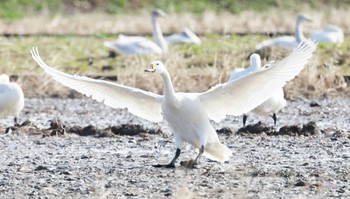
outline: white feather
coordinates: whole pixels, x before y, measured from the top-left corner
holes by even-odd
[[[185,27],[182,32],[170,35],[166,37],[165,36],[166,41],[170,44],[183,43],[193,43],[199,45],[201,44],[201,42],[200,38],[196,35],[189,29],[186,27]]]
[[[24,96],[23,92],[21,88],[17,83],[9,81],[9,76],[5,74],[1,74],[3,75],[0,75],[0,116],[2,117],[7,116],[11,116],[18,117],[24,106]]]
[[[271,96],[265,101],[251,111],[252,112],[261,115],[269,115],[277,112],[281,109],[286,105],[286,101],[284,98],[284,94],[283,87],[281,87],[274,91],[270,94]],[[250,73],[254,72],[267,68],[271,67],[271,63],[264,66],[261,66],[261,60],[259,55],[257,54],[252,54],[250,57],[250,65],[247,69],[239,68],[235,69],[231,74],[229,80],[229,81],[233,81],[244,76],[249,74]]]
[[[71,75],[58,71],[48,66],[41,58],[36,47],[31,50],[33,59],[50,75],[56,80],[66,86],[84,94],[89,97],[90,97],[111,107],[116,108],[126,108],[132,113],[138,116],[153,122],[158,122],[162,120],[161,108],[162,96],[149,92],[144,91],[140,89],[130,87],[101,80],[97,80],[86,77],[85,76]]]
[[[151,12],[151,16],[153,28],[153,34],[154,42],[146,38],[137,36],[128,36],[120,35],[118,39],[113,42],[105,41],[103,45],[126,55],[134,55],[153,54],[151,53],[159,54],[168,52],[168,47],[167,43],[164,38],[159,24],[157,18],[161,16],[167,16],[162,10],[157,9]]]
[[[208,114],[209,118],[217,122],[223,119],[228,115],[233,115],[237,116],[248,112],[267,100],[275,90],[284,86],[286,82],[292,79],[299,74],[311,57],[316,48],[316,44],[309,40],[302,43],[288,56],[282,60],[271,65],[270,67],[254,72],[232,81],[217,85],[208,91],[199,96]]]
[[[329,25],[324,28],[325,29],[315,31],[313,32],[311,37],[315,42],[322,43],[335,43],[339,44],[343,43],[344,39],[344,34],[341,28],[337,26],[333,25]]]

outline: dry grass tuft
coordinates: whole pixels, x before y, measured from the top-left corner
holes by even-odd
[[[314,57],[310,61],[301,73],[292,81],[288,82],[285,88],[287,98],[291,99],[303,97],[310,98],[316,97],[337,96],[348,93],[349,89],[340,68],[333,65],[328,65],[321,62],[319,58],[320,54],[319,52],[316,52]]]
[[[324,67],[320,66],[321,63],[314,57],[301,73],[293,80],[287,83],[285,87],[286,97],[290,99],[300,98],[304,97],[309,98],[331,96],[337,96],[348,93],[349,89],[339,68],[334,66]],[[218,83],[222,83],[227,81],[230,71],[226,70],[222,71],[209,68],[204,68],[204,74],[188,71],[184,68],[180,68],[175,73],[173,68],[172,70],[172,78],[175,89],[182,92],[202,92],[207,90],[211,87]],[[28,74],[30,75],[19,76],[16,81],[22,86],[26,97],[53,97],[68,98],[81,97],[82,95],[62,85],[45,74]],[[118,77],[118,83],[139,88],[161,94],[163,93],[163,84],[162,80],[159,76],[150,74],[141,74],[139,71],[134,74],[125,74]],[[216,72],[211,73],[211,70]]]

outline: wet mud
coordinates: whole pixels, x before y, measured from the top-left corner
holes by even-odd
[[[350,118],[349,114],[350,100],[346,98],[332,98],[288,101],[288,106],[278,113],[278,121],[275,127],[270,117],[250,115],[247,122],[249,125],[242,127],[241,117],[229,116],[219,123],[212,123],[218,134],[220,140],[232,150],[233,155],[229,161],[224,163],[215,162],[203,156],[195,169],[188,169],[180,163],[187,162],[197,156],[197,150],[185,143],[175,169],[155,168],[151,165],[169,163],[175,153],[174,137],[165,122],[153,123],[134,116],[126,111],[113,109],[89,99],[49,99],[26,99],[25,109],[19,118],[19,124],[14,125],[12,117],[0,119],[0,198],[345,198],[350,197]]]

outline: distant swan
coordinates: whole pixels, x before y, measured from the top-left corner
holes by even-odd
[[[339,44],[343,43],[344,39],[344,34],[341,28],[337,26],[333,25],[329,25],[324,28],[325,29],[315,31],[313,32],[311,37],[315,42],[322,43],[335,43]]]
[[[298,46],[299,43],[306,40],[303,34],[302,24],[301,23],[305,21],[311,21],[306,15],[300,14],[299,14],[296,19],[295,34],[294,36],[284,36],[271,39],[263,41],[263,42],[256,45],[255,49],[256,51],[260,51],[266,48],[277,47],[285,48],[288,49],[292,49]]]
[[[170,44],[183,43],[193,43],[199,45],[201,44],[201,42],[200,38],[196,35],[189,29],[186,27],[185,27],[182,32],[170,35],[170,36],[165,37],[166,41]]]
[[[210,119],[216,122],[220,121],[228,115],[233,115],[237,116],[248,112],[265,101],[270,97],[270,93],[283,86],[289,80],[293,79],[304,67],[311,57],[317,45],[310,41],[306,41],[301,43],[297,49],[292,52],[289,56],[266,69],[251,73],[238,79],[221,84],[216,85],[207,91],[202,93],[191,93],[175,92],[170,76],[164,64],[159,61],[153,61],[145,70],[145,72],[158,74],[162,77],[164,84],[164,96],[139,89],[105,81],[92,79],[84,76],[72,75],[67,74],[54,69],[45,64],[35,47],[31,51],[32,57],[44,70],[56,80],[66,86],[76,90],[96,100],[114,108],[127,108],[129,112],[153,122],[159,122],[165,119],[173,131],[175,139],[176,151],[175,155],[169,164],[163,165],[154,165],[157,167],[166,167],[173,168],[180,154],[183,143],[187,142],[199,149],[199,153],[193,161],[189,161],[188,167],[193,167],[203,154],[213,160],[223,162],[228,160],[232,153],[230,149],[221,143],[215,130],[210,122]]]
[[[168,46],[166,41],[163,36],[160,26],[157,20],[158,17],[163,17],[167,15],[160,9],[152,10],[151,16],[153,28],[153,36],[154,42],[144,37],[136,36],[128,36],[120,35],[116,41],[112,42],[108,41],[104,42],[104,47],[105,46],[126,55],[132,55],[153,54],[151,53],[160,54],[168,52]]]
[[[270,98],[269,98],[261,104],[252,110],[251,112],[255,113],[259,115],[271,115],[274,121],[274,125],[276,125],[277,119],[276,113],[286,105],[286,101],[284,98],[284,94],[283,87],[281,87],[272,92],[272,93]],[[231,74],[229,80],[229,81],[233,81],[250,73],[256,72],[260,70],[262,70],[271,66],[270,64],[266,65],[262,67],[261,64],[261,60],[259,55],[257,54],[252,54],[250,57],[250,65],[247,69],[239,68],[235,69]],[[245,126],[248,115],[247,113],[243,115],[243,126]]]
[[[0,75],[0,115],[1,117],[10,116],[14,116],[14,121],[16,125],[17,123],[17,118],[22,110],[24,106],[24,96],[23,92],[21,88],[18,84],[14,82],[10,82],[9,77],[9,76],[5,74],[1,74],[3,75]]]

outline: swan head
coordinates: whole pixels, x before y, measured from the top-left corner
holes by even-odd
[[[261,59],[259,55],[259,54],[254,53],[254,55],[253,53],[250,57],[250,65],[253,69],[257,69],[261,67]]]
[[[0,83],[9,83],[10,82],[9,77],[9,76],[5,74],[1,74],[0,77]]]
[[[145,72],[158,73],[165,73],[167,71],[165,65],[160,61],[153,61],[145,70]]]
[[[299,22],[308,21],[306,22],[311,22],[312,21],[310,17],[304,14],[299,14],[297,17],[297,21]]]
[[[151,16],[155,18],[156,17],[166,17],[167,15],[165,12],[160,9],[154,9],[151,14]]]

